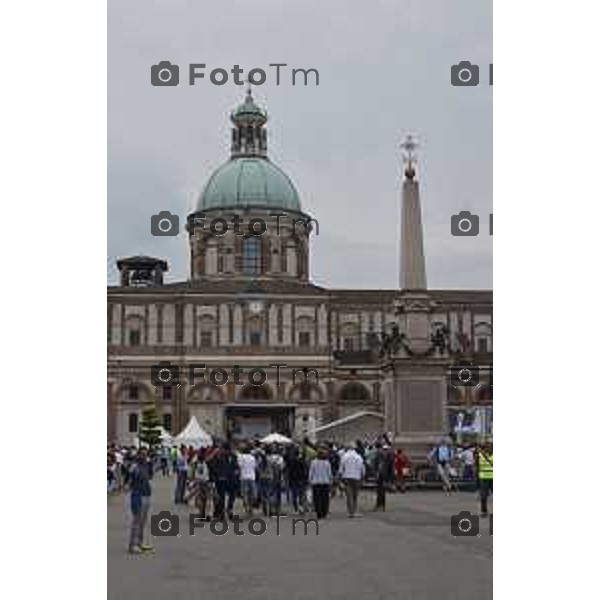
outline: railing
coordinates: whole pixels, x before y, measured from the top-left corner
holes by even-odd
[[[163,356],[176,355],[182,356],[191,355],[234,355],[247,354],[259,357],[263,355],[286,355],[316,356],[330,358],[330,346],[303,347],[299,346],[268,346],[236,345],[205,347],[200,347],[185,345],[124,346],[111,343],[108,347],[109,356]]]
[[[367,349],[368,350],[358,350],[354,351],[346,350],[339,350],[333,351],[333,368],[371,367],[372,368],[380,366],[381,362],[379,355],[376,351]]]
[[[438,472],[436,466],[427,461],[411,462],[408,474],[404,475],[403,480],[404,486],[408,489],[441,489],[443,484]],[[456,468],[457,474],[449,478],[453,486],[462,491],[475,491],[477,484],[474,473],[470,473],[461,466]],[[364,483],[365,487],[373,487],[376,483],[374,473],[368,467]],[[396,480],[397,485],[400,480]]]

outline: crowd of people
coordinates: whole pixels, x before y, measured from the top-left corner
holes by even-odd
[[[226,441],[207,448],[188,447],[147,449],[111,445],[108,449],[108,493],[128,490],[131,498],[132,523],[129,549],[133,554],[152,550],[151,546],[141,543],[148,513],[152,478],[156,473],[166,477],[174,476],[174,504],[189,504],[201,518],[225,519],[233,517],[236,499],[240,498],[245,514],[250,517],[257,511],[266,517],[283,516],[286,510],[302,515],[313,511],[317,519],[326,519],[329,513],[330,499],[339,493],[345,493],[347,518],[360,518],[358,498],[365,480],[372,482],[376,491],[373,510],[385,512],[387,491],[406,492],[407,477],[413,476],[411,461],[402,449],[394,449],[384,435],[368,445],[359,440],[353,444],[339,445],[327,443],[316,446],[307,439],[299,444],[264,444],[257,440],[243,442],[235,446]],[[456,447],[443,439],[428,455],[429,463],[437,473],[447,495],[457,489],[456,480],[479,482],[482,516],[487,515],[487,499],[491,492],[492,455],[490,445]]]

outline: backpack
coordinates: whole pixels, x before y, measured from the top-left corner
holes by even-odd
[[[452,458],[452,452],[450,448],[448,448],[448,459],[446,460],[440,460],[440,447],[438,446],[435,451],[435,455],[436,461],[437,463],[442,464],[448,462],[450,462]]]
[[[258,475],[260,479],[269,479],[270,477],[269,466],[267,462],[267,459],[264,453],[259,453],[254,457],[256,458]]]

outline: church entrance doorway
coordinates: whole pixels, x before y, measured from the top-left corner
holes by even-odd
[[[236,440],[244,440],[259,439],[271,433],[279,433],[288,437],[293,436],[295,421],[295,405],[281,404],[246,403],[244,404],[232,404],[225,407],[226,434],[228,438]]]

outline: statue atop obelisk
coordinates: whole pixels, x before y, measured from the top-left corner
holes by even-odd
[[[404,290],[427,290],[420,199],[418,183],[415,179],[415,152],[417,144],[412,135],[408,135],[400,147],[403,149],[404,175],[402,190],[401,226],[401,253],[400,288]]]

